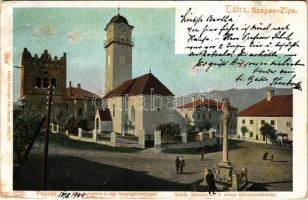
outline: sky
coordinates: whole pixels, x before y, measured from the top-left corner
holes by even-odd
[[[102,96],[105,79],[105,51],[103,44],[106,37],[105,27],[112,17],[118,13],[117,8],[14,8],[13,17],[13,36],[14,66],[20,66],[22,52],[25,47],[30,51],[33,56],[36,52],[40,56],[46,48],[53,58],[55,56],[61,57],[64,51],[67,53],[67,85],[70,80],[75,87],[80,82],[81,87]],[[120,8],[120,14],[125,17],[130,25],[134,26],[133,33],[134,42],[133,53],[133,77],[138,77],[150,71],[177,96],[195,92],[216,90],[225,90],[235,88],[263,87],[267,85],[253,85],[248,86],[236,84],[234,80],[240,71],[229,68],[221,70],[212,70],[208,72],[191,70],[193,65],[197,59],[181,54],[175,54],[175,9],[171,8]],[[20,69],[14,67],[14,99],[19,96],[20,76]]]

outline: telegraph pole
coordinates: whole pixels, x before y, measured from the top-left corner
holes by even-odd
[[[48,107],[47,105],[46,125],[45,133],[44,148],[44,156],[43,181],[43,189],[46,189],[47,185],[47,177],[48,159],[48,152],[49,134],[50,117],[52,101],[53,89],[54,89],[52,85],[49,82],[48,91],[48,95],[47,99],[48,99],[47,103]]]

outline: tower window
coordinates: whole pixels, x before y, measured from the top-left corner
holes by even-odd
[[[51,85],[54,86],[55,89],[57,86],[57,82],[56,78],[52,78],[51,81]]]
[[[47,77],[46,76],[43,80],[43,87],[46,88],[49,86],[49,78]]]
[[[111,61],[111,59],[110,55],[108,55],[107,60],[107,65],[110,65]]]
[[[41,88],[41,77],[36,77],[35,86],[37,88]]]

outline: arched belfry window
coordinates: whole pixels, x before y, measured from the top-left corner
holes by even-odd
[[[47,77],[46,76],[43,80],[43,87],[46,88],[49,86],[49,78]]]
[[[54,86],[55,89],[57,86],[57,82],[56,78],[52,78],[51,81],[51,85]]]
[[[36,89],[37,88],[41,88],[41,77],[36,77],[35,84]]]

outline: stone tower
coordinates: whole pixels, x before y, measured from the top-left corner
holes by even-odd
[[[62,57],[58,58],[56,55],[53,59],[46,49],[39,58],[36,53],[33,57],[31,54],[25,47],[22,54],[21,69],[21,78],[20,99],[24,102],[26,106],[31,108],[31,110],[40,111],[45,112],[46,105],[47,99],[46,101],[47,92],[46,88],[48,87],[49,83],[55,87],[53,99],[56,106],[61,106],[64,100],[66,89],[66,53],[64,53]]]
[[[128,80],[132,78],[132,49],[133,45],[132,36],[132,32],[133,26],[129,25],[127,19],[119,14],[114,16],[106,26],[104,30],[108,33],[106,39],[104,43],[104,47],[106,50],[106,69],[105,90],[105,94],[112,90],[116,87],[120,85],[123,81]]]

